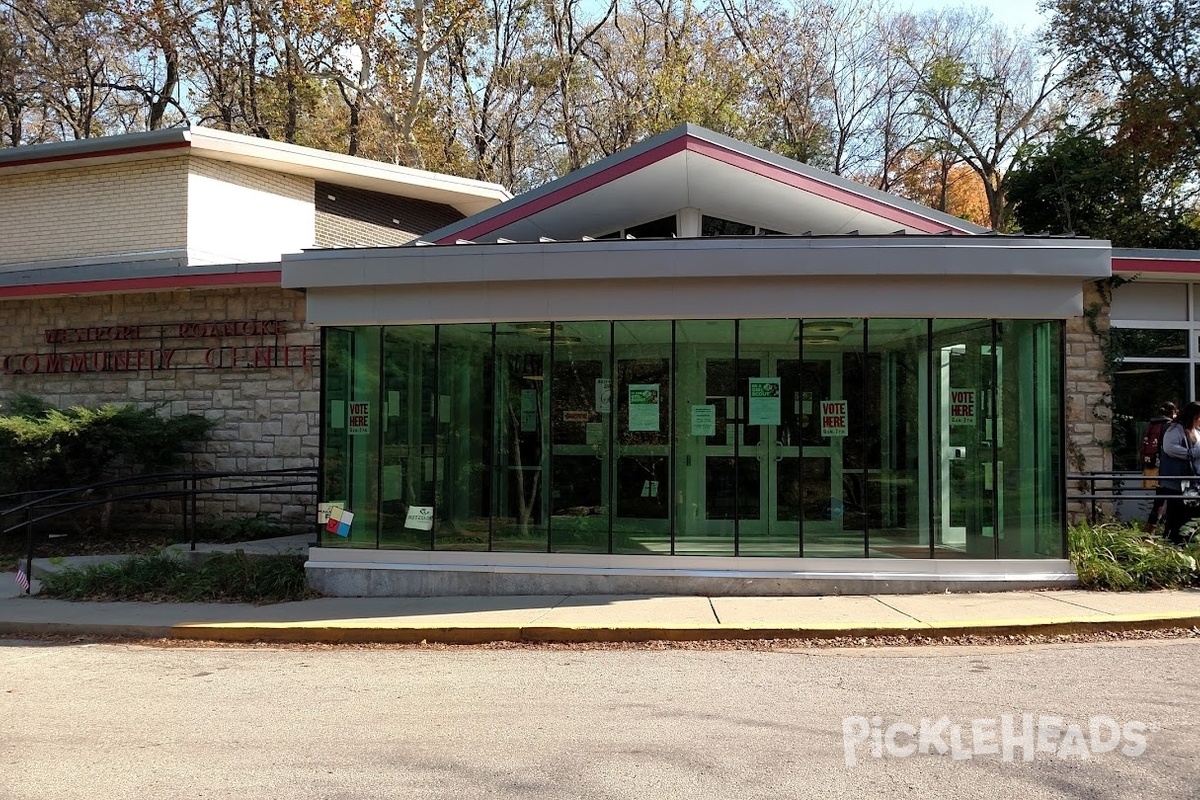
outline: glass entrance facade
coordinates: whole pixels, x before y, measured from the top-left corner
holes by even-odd
[[[424,550],[478,550],[609,554],[885,558],[1060,558],[1064,556],[1063,337],[1061,320],[909,319],[748,319],[457,324],[323,329],[323,501],[353,512],[352,523],[338,534],[323,532],[321,546]]]

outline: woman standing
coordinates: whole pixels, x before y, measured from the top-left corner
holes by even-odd
[[[1163,436],[1160,469],[1160,486],[1170,492],[1165,518],[1164,536],[1173,544],[1184,544],[1186,540],[1179,531],[1185,523],[1200,515],[1200,506],[1192,506],[1181,496],[1187,483],[1200,481],[1200,468],[1200,402],[1193,401],[1185,406],[1174,423],[1169,426]]]

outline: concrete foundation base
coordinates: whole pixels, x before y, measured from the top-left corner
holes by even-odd
[[[799,596],[984,591],[1076,587],[1079,580],[1068,560],[940,561],[932,560],[723,558],[497,553],[437,553],[311,548],[306,568],[312,589],[332,597],[406,597],[524,595],[696,595],[719,596]]]

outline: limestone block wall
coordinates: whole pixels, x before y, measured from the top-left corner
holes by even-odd
[[[185,248],[187,241],[187,206],[188,156],[183,155],[68,169],[43,170],[0,177],[0,264],[151,252]]]
[[[1111,472],[1113,464],[1111,450],[1112,430],[1112,388],[1105,371],[1104,347],[1110,328],[1109,308],[1111,297],[1104,285],[1089,281],[1084,284],[1083,303],[1085,315],[1067,320],[1065,333],[1066,341],[1066,412],[1068,472]],[[1077,503],[1068,508],[1068,515],[1073,521],[1087,511],[1083,504]],[[1072,485],[1071,490],[1088,491],[1084,485]]]
[[[203,470],[253,470],[317,466],[319,450],[319,330],[305,323],[303,293],[275,288],[248,288],[10,300],[0,300],[0,405],[14,393],[34,394],[59,407],[121,403],[161,407],[164,414],[201,414],[217,422],[210,439],[189,456],[190,465]],[[316,518],[312,502],[283,494],[268,496],[223,496],[200,502],[201,516],[226,519],[264,514],[296,525]],[[220,322],[253,320],[262,324],[232,328]]]

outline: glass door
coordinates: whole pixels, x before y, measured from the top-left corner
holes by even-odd
[[[975,320],[959,322],[938,319],[935,323],[933,351],[937,370],[935,397],[937,426],[938,509],[937,542],[945,555],[963,551],[971,556],[994,557],[995,464],[993,418],[995,366],[991,324]]]

